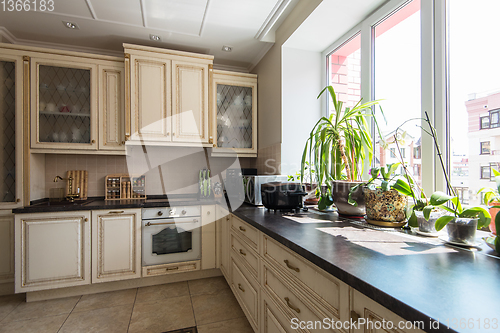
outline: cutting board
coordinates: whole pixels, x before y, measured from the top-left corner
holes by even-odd
[[[77,193],[77,189],[80,188],[80,198],[76,200],[85,200],[87,199],[88,187],[88,171],[86,170],[68,170],[66,178],[72,177],[73,178],[72,185],[73,189],[73,193]],[[69,182],[67,182],[66,185],[66,195],[69,194]]]

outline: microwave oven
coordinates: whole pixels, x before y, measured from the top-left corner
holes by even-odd
[[[243,176],[244,189],[245,195],[245,202],[255,205],[262,205],[261,185],[265,183],[272,182],[288,182],[288,176],[284,175],[266,175],[264,176]]]

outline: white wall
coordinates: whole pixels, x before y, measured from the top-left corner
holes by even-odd
[[[317,97],[322,88],[321,82],[322,72],[322,62],[324,59],[320,52],[313,52],[291,48],[282,47],[282,116],[281,123],[282,129],[281,144],[281,170],[282,174],[293,174],[300,169],[300,165],[302,154],[305,144],[310,132],[315,124],[321,116],[321,104]]]

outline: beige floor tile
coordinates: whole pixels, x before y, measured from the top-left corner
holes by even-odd
[[[244,316],[242,310],[232,292],[230,289],[223,289],[211,294],[205,294],[192,296],[193,307],[197,324],[198,325],[202,325],[217,322],[238,318]]]
[[[80,298],[80,296],[75,297],[71,297],[67,298],[43,301],[32,302],[28,303],[24,302],[18,306],[5,318],[3,322],[17,321],[37,318],[60,315],[63,314],[69,314],[73,309]]]
[[[252,333],[254,332],[246,317],[242,317],[235,319],[214,323],[203,325],[197,327],[199,333],[232,333],[236,332],[241,333]]]
[[[62,333],[85,333],[89,332],[96,333],[100,332],[113,333],[121,333],[126,332],[129,324],[133,306],[133,304],[128,304],[128,305],[92,310],[83,312],[71,313],[59,332]]]
[[[125,290],[101,293],[89,295],[84,295],[77,304],[72,313],[111,307],[132,304],[134,303],[137,291],[138,290],[134,288]]]
[[[54,316],[26,320],[20,321],[16,321],[5,323],[0,324],[0,333],[57,333],[68,316],[66,313],[62,315]]]
[[[0,296],[0,321],[2,320],[9,314],[20,304],[25,301],[25,294],[16,294],[12,295]]]
[[[191,295],[197,295],[217,292],[217,291],[225,289],[229,289],[229,286],[226,281],[224,277],[220,276],[221,277],[214,277],[195,280],[188,281],[189,289]]]
[[[137,294],[136,303],[149,303],[153,302],[162,301],[166,299],[174,297],[187,296],[189,295],[189,291],[187,282],[176,282],[167,284],[154,286],[144,287],[139,288]]]
[[[181,297],[169,298],[163,301],[152,303],[135,304],[128,333],[136,333],[149,332],[147,333],[163,332],[195,326],[195,322],[190,297],[188,296],[183,296]]]

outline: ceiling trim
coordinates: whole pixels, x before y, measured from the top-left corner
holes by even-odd
[[[96,20],[98,19],[94,9],[93,8],[92,3],[91,5],[91,0],[85,0],[92,17],[94,17],[92,18]]]
[[[111,56],[116,57],[122,57],[124,56],[123,52],[107,50],[96,48],[71,45],[57,43],[43,42],[17,38],[9,31],[4,27],[0,27],[0,35],[9,41],[9,43],[19,45],[36,47],[57,49],[59,50],[88,53]]]
[[[144,28],[147,28],[147,23],[146,10],[144,0],[140,0],[141,13],[142,17],[143,25]]]
[[[213,69],[216,70],[221,70],[234,72],[249,73],[249,71],[244,67],[229,65],[220,64],[214,63],[213,65]]]
[[[276,44],[272,43],[266,43],[265,47],[257,54],[251,62],[248,68],[247,69],[248,72],[251,72],[255,67],[263,58],[272,47],[273,46]]]
[[[266,36],[276,23],[287,7],[291,2],[291,0],[279,0],[262,25],[258,31],[254,38],[260,41]]]
[[[207,15],[209,8],[210,0],[207,0],[206,6],[203,17],[199,33],[199,37],[201,37],[205,26],[205,22],[207,17]]]

